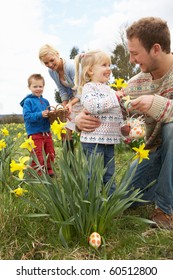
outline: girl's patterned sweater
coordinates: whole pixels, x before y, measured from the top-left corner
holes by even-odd
[[[89,82],[84,85],[82,90],[81,103],[92,115],[100,119],[101,125],[92,132],[86,132],[82,131],[80,138],[81,142],[89,143],[110,144],[116,144],[120,142],[121,136],[120,129],[120,125],[122,122],[122,115],[120,106],[118,100],[116,96],[116,92],[109,87],[107,84]]]
[[[161,79],[153,80],[151,74],[147,73],[142,73],[142,72],[138,74],[130,80],[127,87],[124,91],[126,95],[130,95],[131,98],[134,99],[142,95],[154,95],[153,103],[151,107],[145,115],[146,131],[146,148],[153,149],[157,148],[161,143],[161,127],[163,123],[173,122],[173,64],[168,72],[164,75]]]

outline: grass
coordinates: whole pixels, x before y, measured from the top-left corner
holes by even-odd
[[[173,234],[171,231],[156,229],[152,229],[148,226],[130,217],[131,215],[146,216],[151,212],[152,208],[151,206],[142,207],[137,209],[128,211],[128,217],[123,217],[115,221],[110,229],[105,236],[106,247],[102,247],[99,249],[99,253],[87,245],[87,240],[78,243],[78,240],[72,240],[71,244],[67,250],[58,242],[56,225],[44,218],[34,219],[24,219],[20,217],[17,208],[10,212],[10,209],[3,214],[4,220],[1,219],[1,224],[0,259],[17,260],[82,260],[97,260],[101,259],[120,260],[138,260],[142,259],[146,260],[155,259],[172,259],[173,253]]]
[[[87,238],[79,240],[76,236],[71,241],[68,248],[64,248],[59,242],[57,226],[46,217],[34,218],[25,217],[20,214],[29,214],[34,211],[31,206],[8,192],[5,191],[0,194],[0,257],[1,260],[99,260],[103,259],[116,260],[161,260],[173,259],[173,231],[164,230],[151,228],[150,225],[140,221],[137,217],[148,218],[153,210],[154,205],[148,205],[126,210],[121,217],[112,221],[112,226],[106,232],[104,236],[105,244],[97,251],[92,248],[88,245]],[[132,153],[128,150],[121,149],[116,151],[116,157],[117,169],[121,167],[123,162],[129,158]],[[126,167],[122,168],[117,179],[118,181]],[[39,204],[36,197],[35,201]]]

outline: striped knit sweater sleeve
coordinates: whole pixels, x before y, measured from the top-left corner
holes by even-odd
[[[153,102],[151,108],[147,111],[148,115],[149,115],[158,122],[166,123],[171,122],[173,121],[173,100],[160,96],[155,94],[154,97]],[[173,89],[172,90],[173,92]]]
[[[160,79],[156,80],[152,80],[151,74],[147,73],[142,73],[142,72],[138,74],[130,80],[126,89],[125,90],[125,95],[130,95],[132,99],[136,98],[143,95],[152,95],[154,96],[152,105],[145,115],[145,121],[147,130],[146,135],[146,146],[150,148],[160,145],[161,141],[161,123],[168,123],[173,121],[173,64],[168,72]]]

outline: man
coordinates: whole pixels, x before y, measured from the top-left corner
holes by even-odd
[[[128,42],[128,49],[130,53],[130,62],[140,65],[141,72],[132,78],[129,82],[124,94],[132,96],[131,107],[131,111],[137,111],[145,116],[146,130],[146,149],[150,149],[150,160],[145,160],[137,166],[137,170],[131,184],[131,189],[140,188],[143,192],[143,199],[149,201],[154,201],[156,206],[151,218],[155,223],[156,226],[167,229],[173,229],[173,56],[170,49],[170,32],[166,22],[160,18],[148,17],[139,20],[126,29],[126,33]],[[76,125],[80,130],[91,131],[100,125],[97,119],[94,120],[86,111],[84,111],[76,117]],[[149,188],[145,187],[156,179],[156,184]],[[131,167],[133,169],[137,162],[134,162]]]

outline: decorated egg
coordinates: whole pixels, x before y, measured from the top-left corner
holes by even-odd
[[[145,124],[143,119],[142,116],[137,117],[139,118],[134,118],[134,116],[131,117],[126,119],[126,120],[122,126],[121,127],[121,132],[124,137],[127,137],[133,139],[137,139],[144,138],[146,134]]]
[[[100,247],[101,243],[101,237],[99,233],[95,232],[93,232],[89,237],[89,242],[90,246],[96,249]]]
[[[64,107],[60,104],[56,106],[56,109],[62,109]]]
[[[131,127],[129,124],[124,124],[126,125],[121,126],[121,131],[122,135],[126,137],[127,136],[129,135]]]
[[[145,136],[145,131],[144,127],[140,125],[141,126],[136,126],[131,129],[129,133],[129,137],[137,139],[142,138]]]

